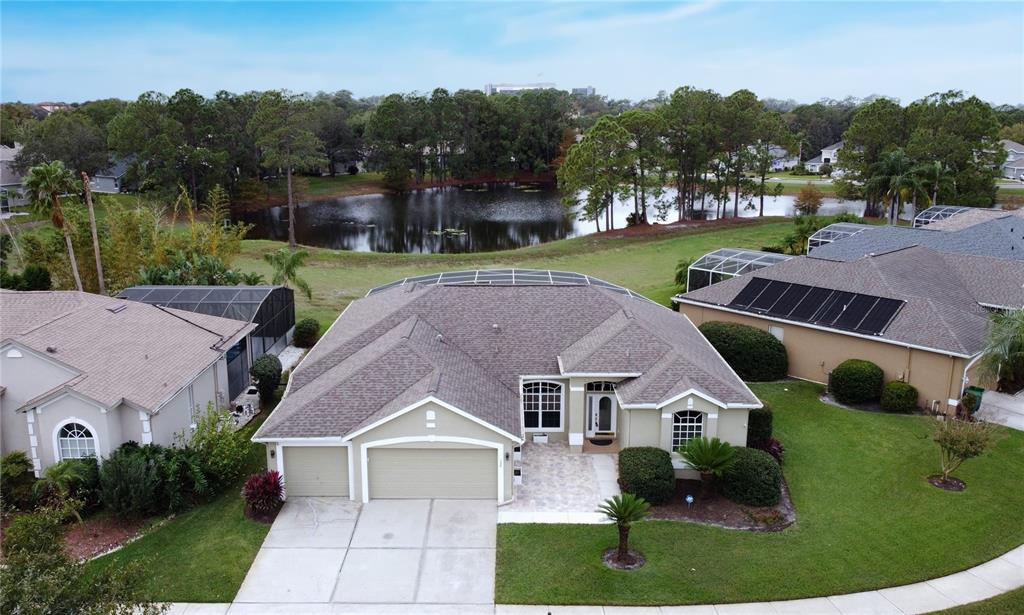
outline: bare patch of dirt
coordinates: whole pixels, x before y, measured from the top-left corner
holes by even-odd
[[[74,522],[68,525],[65,535],[65,544],[68,555],[75,560],[85,560],[108,551],[122,545],[136,536],[143,529],[151,525],[153,519],[140,519],[122,520],[110,514],[100,513],[87,518],[81,523]]]
[[[785,529],[797,521],[787,485],[783,482],[779,504],[771,507],[755,507],[738,504],[717,493],[705,497],[702,493],[701,480],[676,480],[676,493],[669,503],[651,507],[650,519],[686,521],[730,529],[773,532]],[[685,499],[688,494],[694,497],[692,506],[687,504]]]
[[[638,569],[646,563],[646,559],[640,552],[630,549],[624,562],[616,559],[617,547],[613,547],[608,549],[603,553],[602,558],[603,563],[608,567],[617,570],[624,570],[628,571]]]
[[[929,483],[938,488],[949,491],[958,492],[963,492],[966,488],[966,484],[960,479],[953,477],[945,479],[940,475],[932,475],[926,479]]]

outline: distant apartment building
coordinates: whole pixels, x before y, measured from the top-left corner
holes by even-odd
[[[44,102],[37,103],[37,107],[44,110],[48,114],[60,110],[66,110],[71,109],[71,105],[63,102],[56,102],[46,101]]]
[[[571,94],[575,96],[592,96],[596,95],[596,89],[592,86],[582,87],[572,88]]]
[[[533,90],[556,89],[556,84],[548,82],[542,82],[540,83],[514,84],[502,83],[497,84],[491,83],[485,84],[484,91],[486,95],[501,94],[513,94],[529,90]]]

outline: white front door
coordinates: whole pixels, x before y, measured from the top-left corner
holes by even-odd
[[[611,435],[615,433],[616,429],[617,404],[614,394],[590,394],[587,399],[587,424],[586,433],[587,437],[593,437],[599,435]]]

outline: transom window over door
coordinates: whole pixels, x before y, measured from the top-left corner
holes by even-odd
[[[564,389],[562,384],[553,381],[524,382],[522,394],[524,428],[528,431],[562,430],[563,398]]]
[[[672,446],[673,450],[685,445],[686,442],[692,439],[702,437],[703,433],[703,413],[696,411],[689,410],[677,412],[673,415],[672,442]]]
[[[61,427],[58,436],[58,440],[60,459],[76,459],[96,456],[96,442],[94,434],[86,427],[80,423],[72,422]]]

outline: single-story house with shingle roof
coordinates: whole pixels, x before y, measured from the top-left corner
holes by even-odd
[[[714,437],[745,446],[748,411],[762,404],[686,317],[617,286],[581,274],[527,270],[494,270],[448,273],[403,280],[375,290],[349,305],[294,371],[283,399],[252,439],[268,446],[268,465],[284,474],[287,493],[293,496],[343,496],[364,502],[374,498],[475,498],[508,502],[514,497],[517,460],[524,442],[562,442],[576,452],[651,445],[672,451],[694,436]],[[677,455],[675,462],[680,475],[688,470]]]
[[[254,326],[245,322],[74,291],[0,292],[0,452],[25,451],[31,459],[37,476],[48,465],[70,458],[105,457],[126,441],[170,445],[190,437],[197,417],[211,404],[225,408],[229,402],[226,351],[248,335]]]

